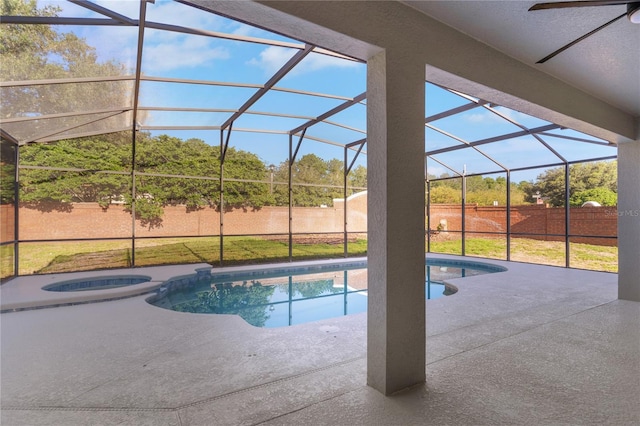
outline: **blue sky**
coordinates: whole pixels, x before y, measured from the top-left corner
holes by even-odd
[[[143,73],[147,76],[213,81],[229,83],[264,84],[298,49],[148,29],[145,33]],[[285,132],[345,101],[339,97],[353,98],[366,90],[366,65],[330,56],[312,53],[278,83],[276,87],[326,94],[337,98],[301,95],[280,91],[270,92],[251,107],[249,111],[270,112],[302,116],[298,118],[277,118],[256,114],[244,114],[234,124],[235,129],[260,129]],[[255,92],[255,88],[150,82],[142,82],[140,106],[219,108],[237,109]],[[299,42],[174,2],[157,0],[147,5],[147,20],[151,21],[238,35],[299,44]],[[73,31],[95,47],[100,60],[112,60],[123,64],[132,74],[135,67],[137,27],[86,26],[82,27],[61,27],[61,31]],[[476,108],[465,113],[429,123],[439,129],[468,142],[522,130],[485,108]],[[479,148],[499,163],[511,168],[559,162],[557,157],[530,135],[493,144],[484,145]],[[329,119],[345,127],[322,123],[310,128],[306,135],[343,144],[362,139],[366,128],[366,105],[357,105]],[[278,164],[288,158],[288,135],[234,131],[230,140],[231,146],[256,153],[267,164]],[[149,126],[172,126],[221,125],[230,113],[195,113],[151,112],[143,124]],[[460,172],[464,168],[470,173],[500,170],[499,166],[474,150],[467,149],[440,155],[436,158]],[[548,143],[569,160],[615,155],[616,149],[545,136]],[[427,83],[426,88],[426,116],[468,103],[466,99]],[[314,153],[324,158],[343,158],[342,148],[305,139],[299,154]],[[196,137],[213,144],[219,144],[220,131],[204,130],[156,130],[152,133],[165,133],[185,139]],[[138,17],[139,5],[137,1],[112,0],[95,2],[133,19]],[[426,151],[461,143],[427,127],[426,132]],[[64,9],[59,16],[86,17],[102,16],[74,4],[60,1],[48,2],[40,1],[40,5],[55,3]],[[529,129],[549,123],[518,112],[498,107],[496,110]],[[429,173],[438,175],[448,171],[435,161],[428,160]],[[535,178],[542,171],[518,172],[519,180]],[[553,132],[583,138],[589,137],[569,130],[558,130]],[[357,164],[366,165],[366,156],[361,156]]]

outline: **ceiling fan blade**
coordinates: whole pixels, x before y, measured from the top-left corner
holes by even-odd
[[[567,8],[586,7],[600,6],[621,5],[625,5],[634,2],[629,0],[625,1],[619,0],[606,0],[596,1],[584,0],[582,1],[567,1],[555,2],[539,3],[534,5],[528,9],[529,11],[551,9]]]
[[[613,19],[599,27],[587,33],[557,50],[550,54],[544,58],[536,62],[537,64],[541,64],[547,61],[569,48],[590,36],[601,30],[622,18],[628,15],[625,13]]]

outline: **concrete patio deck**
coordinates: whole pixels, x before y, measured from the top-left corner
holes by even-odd
[[[87,425],[91,424],[174,425],[474,425],[524,424],[547,425],[640,425],[640,303],[617,300],[617,276],[612,274],[489,260],[510,269],[506,272],[450,280],[460,290],[453,296],[427,301],[427,383],[389,398],[366,386],[366,313],[283,328],[269,329],[254,328],[236,316],[183,314],[150,306],[143,295],[105,302],[5,313],[1,315],[1,425]],[[53,278],[21,277],[1,287],[2,304],[11,302],[13,288]],[[145,275],[140,268],[132,273]]]

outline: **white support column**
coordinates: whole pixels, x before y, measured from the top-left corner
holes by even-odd
[[[368,229],[368,345],[367,357],[368,367],[368,385],[387,395],[425,381],[425,312],[424,165],[425,67],[408,52],[388,49],[368,60],[367,91]]]
[[[618,148],[618,259],[619,266],[618,275],[618,298],[640,302],[640,140],[633,142],[620,144]]]

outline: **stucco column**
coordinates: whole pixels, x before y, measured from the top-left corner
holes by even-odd
[[[367,384],[387,395],[425,381],[425,308],[424,165],[425,67],[410,54],[387,49],[369,60],[367,74],[367,107],[368,227],[368,324]]]
[[[640,140],[629,143],[621,143],[618,147],[618,259],[619,266],[618,275],[618,298],[640,302]]]

